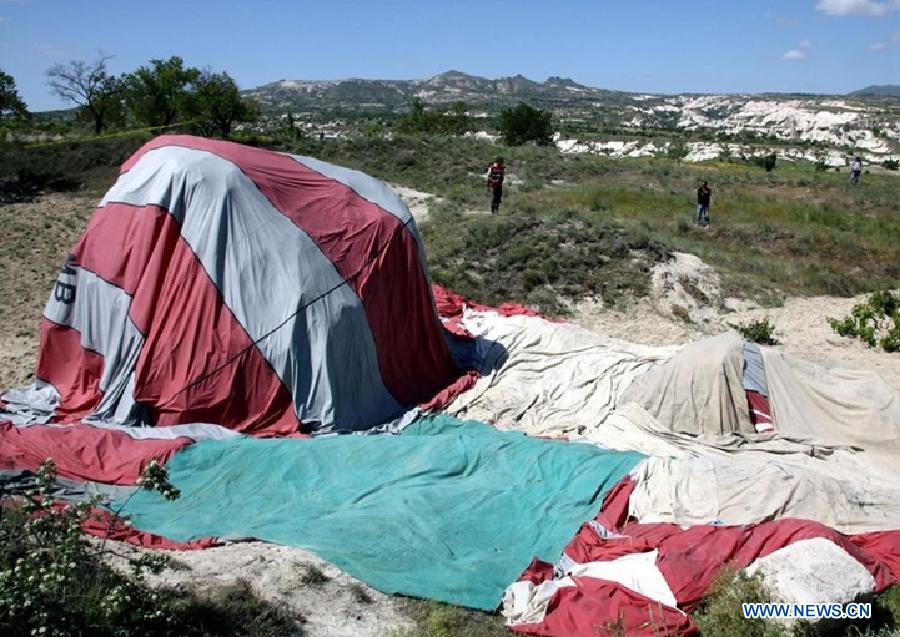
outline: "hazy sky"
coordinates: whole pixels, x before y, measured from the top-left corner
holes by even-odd
[[[44,72],[53,62],[92,58],[99,49],[114,56],[112,71],[128,71],[154,57],[182,56],[189,65],[228,71],[244,89],[279,79],[332,79],[348,77],[405,79],[427,77],[452,68],[489,78],[520,73],[538,81],[555,74],[601,88],[655,92],[739,92],[784,91],[842,93],[871,84],[900,83],[900,0],[746,0],[522,1],[384,0],[325,2],[256,0],[240,2],[225,0],[0,0],[0,68],[13,75],[23,97],[34,111],[62,106],[46,89]]]

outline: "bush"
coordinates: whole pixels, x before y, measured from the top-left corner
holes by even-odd
[[[763,168],[767,172],[771,172],[775,168],[777,157],[773,152],[764,156],[754,156],[752,159],[752,163],[757,166]]]
[[[900,168],[900,163],[896,160],[887,160],[882,163],[883,167],[887,169],[887,170],[896,171]]]
[[[688,149],[681,140],[670,144],[666,152],[668,158],[679,162],[688,155]]]
[[[166,590],[155,590],[145,583],[146,573],[160,573],[169,560],[163,554],[145,554],[128,560],[130,576],[124,576],[106,563],[107,542],[89,542],[82,533],[82,526],[97,503],[96,499],[69,505],[57,504],[54,500],[56,469],[51,459],[41,465],[33,488],[17,499],[0,483],[0,519],[0,633],[6,637],[113,635],[124,637],[166,637],[180,635],[284,635],[294,628],[293,620],[246,590],[209,599],[187,596]],[[165,468],[154,459],[148,466],[137,485],[144,489],[159,491],[167,499],[178,498],[178,490],[168,481]]]
[[[156,555],[131,560],[132,578],[128,579],[111,570],[102,560],[104,547],[97,548],[83,538],[81,528],[95,502],[91,501],[56,508],[52,495],[55,485],[55,465],[50,459],[42,464],[38,474],[36,488],[29,491],[19,505],[2,510],[3,517],[0,523],[0,633],[12,637],[21,635],[138,634],[162,635],[176,632],[177,621],[171,600],[142,584],[145,571],[160,571],[164,563]],[[153,474],[145,473],[143,488],[166,488],[167,497],[178,495],[165,478],[165,470],[154,461]]]
[[[849,315],[842,319],[828,318],[828,322],[834,331],[843,337],[857,338],[874,348],[880,345],[885,352],[900,352],[900,298],[887,290],[875,292],[863,303],[854,305]]]
[[[764,619],[745,619],[741,611],[743,603],[763,603],[771,601],[760,574],[749,576],[742,572],[726,566],[715,579],[701,607],[694,615],[701,635],[708,637],[722,637],[736,635],[751,637],[774,637],[784,635],[786,631],[775,625],[769,624]]]
[[[777,340],[773,337],[775,326],[766,318],[761,321],[757,320],[753,321],[746,325],[742,323],[736,325],[729,324],[730,327],[736,330],[748,341],[759,344],[772,345],[777,344]]]

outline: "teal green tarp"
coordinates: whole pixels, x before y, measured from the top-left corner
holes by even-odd
[[[483,609],[493,609],[499,604],[505,587],[515,580],[534,557],[554,562],[582,523],[597,514],[605,494],[641,460],[640,454],[599,449],[593,446],[530,438],[514,432],[500,432],[485,424],[433,415],[416,421],[399,436],[346,436],[312,440],[240,438],[199,442],[178,453],[169,463],[170,479],[183,493],[179,500],[169,503],[154,493],[140,492],[126,505],[135,527],[181,541],[207,536],[246,536],[307,549],[377,589]]]

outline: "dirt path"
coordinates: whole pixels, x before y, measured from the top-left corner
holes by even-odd
[[[412,214],[417,224],[421,224],[428,219],[429,209],[430,205],[443,202],[442,198],[432,194],[416,190],[408,187],[395,184],[389,184],[390,188],[400,196]]]

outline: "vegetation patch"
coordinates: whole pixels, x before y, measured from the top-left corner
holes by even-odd
[[[353,582],[348,588],[351,598],[356,602],[362,604],[370,604],[374,601],[372,597],[365,586],[357,582]]]
[[[112,569],[103,558],[109,548],[107,542],[89,542],[82,533],[81,525],[97,502],[91,501],[64,506],[54,505],[55,465],[49,460],[40,467],[33,489],[15,497],[4,483],[0,484],[0,634],[10,637],[105,635],[155,637],[232,635],[278,637],[297,633],[295,620],[285,611],[259,598],[245,582],[209,594],[185,593],[150,587],[145,581],[146,573],[159,573],[168,566],[165,554],[145,554],[129,560],[130,576],[125,576]],[[141,478],[140,487],[157,491],[169,499],[178,498],[178,491],[168,481],[164,467],[154,461]]]
[[[712,585],[702,605],[693,615],[703,637],[722,637],[738,635],[745,637],[783,637],[787,635],[783,628],[758,618],[744,619],[742,612],[742,603],[763,603],[771,601],[760,573],[750,577],[742,571],[731,568],[723,568]]]
[[[308,564],[303,566],[299,579],[303,584],[316,586],[324,584],[330,579],[318,566]]]
[[[650,266],[654,260],[664,258],[665,248],[610,221],[601,221],[574,210],[550,214],[528,213],[489,215],[435,214],[422,230],[432,276],[435,281],[460,293],[490,304],[514,301],[525,303],[549,314],[565,314],[565,300],[595,296],[612,306],[625,295],[642,296],[648,292]]]
[[[503,617],[495,614],[457,607],[433,601],[408,599],[402,604],[401,611],[416,624],[413,628],[393,631],[388,633],[388,637],[509,637],[510,633],[505,626]]]
[[[857,338],[873,348],[879,346],[886,352],[900,352],[900,296],[896,296],[889,289],[873,293],[865,302],[853,306],[849,315],[842,319],[829,318],[828,321],[833,330],[843,337]]]
[[[777,344],[777,340],[774,337],[775,325],[770,322],[768,318],[761,320],[755,320],[745,325],[744,323],[734,324],[729,323],[729,327],[739,332],[745,340],[758,344],[771,345]]]

